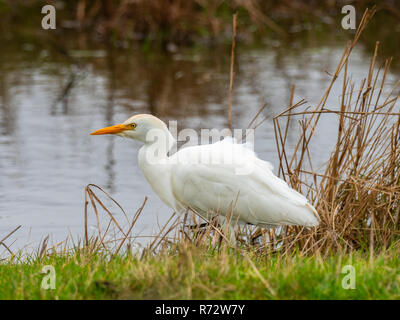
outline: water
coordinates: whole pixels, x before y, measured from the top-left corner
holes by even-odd
[[[53,242],[64,240],[68,235],[83,237],[83,213],[84,187],[89,183],[100,185],[117,199],[131,216],[140,205],[146,195],[149,199],[137,224],[135,233],[152,234],[173,212],[161,202],[144,179],[137,163],[138,143],[108,136],[89,136],[90,132],[105,126],[119,123],[136,113],[151,113],[166,121],[177,120],[179,128],[221,128],[227,127],[227,111],[229,76],[229,48],[207,49],[187,49],[172,53],[153,52],[147,53],[140,50],[118,50],[105,47],[87,48],[66,45],[68,55],[57,53],[45,46],[25,42],[12,46],[6,46],[0,55],[0,238],[19,225],[23,227],[6,242],[16,249],[28,244],[34,247],[49,233]],[[237,68],[234,87],[233,123],[235,128],[245,128],[262,104],[268,103],[263,116],[273,116],[288,107],[291,85],[296,84],[295,102],[304,97],[311,106],[318,102],[330,81],[330,76],[326,71],[333,73],[343,51],[345,41],[334,41],[300,47],[295,43],[289,49],[276,44],[250,49],[240,48],[237,55]],[[317,164],[321,165],[329,154],[328,150],[336,131],[336,117],[322,117],[320,131],[312,151]],[[276,167],[277,160],[272,121],[268,120],[257,129],[255,149],[261,158],[271,161]],[[360,48],[352,56],[350,70],[356,82],[367,75],[370,57]],[[334,88],[326,106],[337,108],[341,88],[340,81]],[[293,144],[298,138],[298,127],[293,123],[288,134],[289,144]],[[388,83],[392,85],[397,77],[390,73]],[[95,222],[92,215],[90,223],[93,227]]]

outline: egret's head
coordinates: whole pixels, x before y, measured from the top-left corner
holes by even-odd
[[[157,129],[169,134],[168,128],[165,123],[156,117],[152,115],[148,114],[140,114],[131,117],[121,124],[103,128],[99,130],[92,132],[91,135],[115,134],[120,136],[137,140],[146,143],[149,131],[153,129]]]

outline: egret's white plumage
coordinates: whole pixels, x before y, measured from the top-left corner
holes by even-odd
[[[298,225],[310,227],[318,225],[319,219],[317,212],[304,196],[288,186],[285,182],[273,174],[271,164],[258,158],[254,152],[245,145],[236,143],[232,138],[226,138],[222,141],[213,144],[196,146],[184,148],[169,157],[168,153],[175,141],[164,122],[151,115],[135,115],[120,125],[104,128],[92,133],[93,135],[111,133],[138,140],[144,143],[139,152],[139,165],[146,179],[154,190],[165,203],[178,212],[182,212],[189,207],[204,216],[208,216],[212,213],[222,216],[230,215],[231,221],[237,221],[265,227],[274,227],[282,225]],[[157,143],[157,156],[153,157],[156,143]],[[150,134],[153,129],[156,134]]]

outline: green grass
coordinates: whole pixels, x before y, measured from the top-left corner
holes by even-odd
[[[163,253],[143,258],[127,255],[108,258],[99,253],[84,254],[82,250],[70,255],[54,254],[44,258],[31,259],[23,263],[6,262],[0,265],[0,299],[400,299],[400,260],[396,249],[377,255],[372,259],[359,253],[344,256],[334,255],[326,258],[316,257],[303,257],[299,255],[267,258],[254,255],[244,255],[234,250],[225,250],[213,253],[195,248],[180,249],[176,252]],[[41,272],[44,265],[52,265],[56,272],[56,289],[41,290],[41,283],[44,276]],[[346,274],[340,273],[344,265],[353,265],[356,273],[356,289],[342,289],[342,281]]]

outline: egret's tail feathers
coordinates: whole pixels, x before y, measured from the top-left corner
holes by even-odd
[[[307,226],[311,227],[316,226],[318,226],[320,221],[320,218],[317,211],[316,210],[311,204],[307,203],[306,202],[306,207],[311,210],[312,216],[310,214],[310,218],[308,224],[307,222]]]

